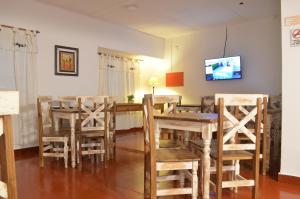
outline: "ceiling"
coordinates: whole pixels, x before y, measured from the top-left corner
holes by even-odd
[[[166,38],[188,33],[199,30],[204,27],[225,24],[233,23],[265,17],[275,17],[280,15],[280,0],[83,0],[36,0],[38,1],[59,7],[98,19],[125,26],[156,36]],[[240,5],[241,1],[245,4]]]

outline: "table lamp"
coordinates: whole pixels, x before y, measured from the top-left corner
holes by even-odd
[[[148,82],[151,87],[152,87],[152,91],[153,93],[152,94],[154,95],[154,91],[156,86],[158,86],[159,82],[157,77],[151,77]]]

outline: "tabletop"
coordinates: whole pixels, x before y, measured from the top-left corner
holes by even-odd
[[[186,112],[180,112],[178,113],[167,113],[169,114],[164,113],[162,114],[158,113],[154,113],[154,119],[167,120],[172,120],[189,121],[195,122],[212,123],[216,123],[218,120],[218,114],[214,113],[204,113]]]

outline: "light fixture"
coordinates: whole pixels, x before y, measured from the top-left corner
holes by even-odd
[[[148,80],[148,84],[152,87],[152,94],[154,95],[155,86],[156,88],[159,84],[158,78],[156,77],[152,77]]]
[[[166,73],[166,87],[177,87],[184,86],[184,72],[173,72],[169,73]]]
[[[184,72],[173,72],[173,40],[171,40],[170,58],[171,68],[170,72],[166,73],[166,87],[177,87],[184,86]],[[179,47],[177,44],[176,46],[177,52]]]

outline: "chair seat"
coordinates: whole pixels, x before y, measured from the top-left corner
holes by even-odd
[[[182,144],[175,140],[160,140],[159,143],[159,147],[162,149],[167,148],[171,149],[170,148],[178,149],[182,147]]]
[[[160,149],[158,150],[157,151],[157,162],[164,162],[185,161],[189,161],[200,160],[199,156],[198,156],[192,152],[185,149]]]
[[[203,149],[204,147],[204,143],[202,139],[198,139],[196,140],[190,140],[190,145],[194,147],[199,149]],[[212,139],[211,142],[211,148],[217,148],[217,141],[216,139]]]
[[[223,151],[223,160],[248,160],[253,159],[253,154],[247,151]],[[212,150],[210,155],[213,159],[217,159],[217,152],[216,150]]]
[[[66,130],[62,130],[56,131],[52,128],[45,128],[44,130],[43,137],[70,137],[70,131]]]

